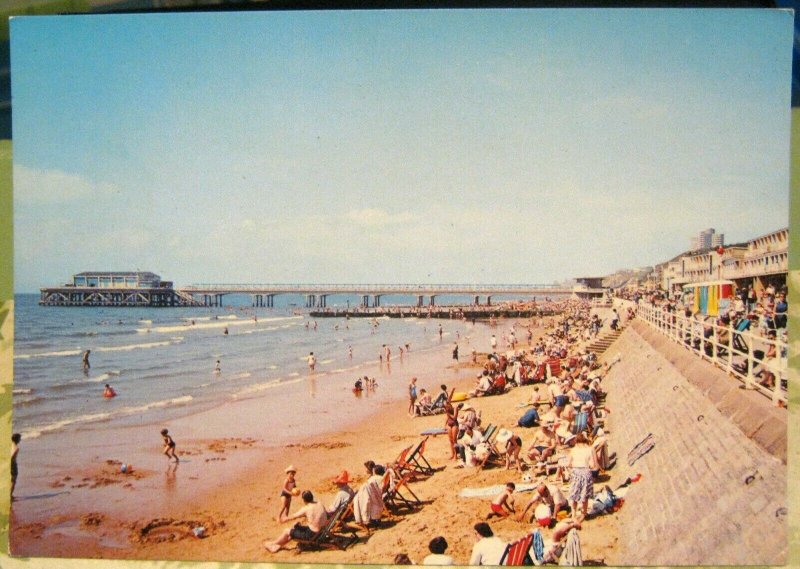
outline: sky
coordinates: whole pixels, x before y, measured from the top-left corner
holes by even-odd
[[[149,270],[177,283],[407,283],[544,284],[663,262],[688,249],[690,237],[711,226],[733,244],[788,226],[791,60],[794,23],[790,12],[756,10],[460,10],[204,13],[21,17],[11,20],[16,292],[28,292],[70,281],[72,274],[87,270]]]

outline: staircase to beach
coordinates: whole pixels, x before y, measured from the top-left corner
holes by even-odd
[[[623,327],[619,327],[616,331],[610,331],[599,337],[586,347],[587,350],[596,353],[598,356],[604,353],[621,335],[624,329]]]

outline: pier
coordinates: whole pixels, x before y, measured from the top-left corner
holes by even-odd
[[[103,272],[91,271],[73,275],[73,281],[60,286],[40,289],[40,297],[39,304],[44,306],[85,307],[175,307],[210,305],[211,299],[204,303],[191,296],[174,289],[172,281],[162,281],[159,275],[149,272],[134,271],[120,272]]]
[[[253,307],[274,307],[274,296],[281,294],[296,294],[305,296],[305,308],[327,309],[328,297],[335,295],[352,295],[360,297],[360,308],[376,308],[381,307],[382,298],[393,295],[416,296],[416,307],[435,306],[437,297],[444,295],[470,295],[474,306],[491,306],[493,295],[508,295],[536,297],[542,296],[580,294],[602,294],[603,290],[596,291],[585,287],[571,288],[558,285],[533,284],[529,285],[419,284],[196,284],[179,288],[180,293],[193,297],[202,304],[209,306],[220,306],[224,295],[229,294],[250,294]]]

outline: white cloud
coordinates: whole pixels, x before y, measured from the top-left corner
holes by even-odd
[[[48,204],[65,203],[83,199],[95,199],[119,193],[119,188],[113,184],[93,181],[80,175],[59,170],[42,170],[16,164],[13,171],[13,187],[15,202],[19,204]]]

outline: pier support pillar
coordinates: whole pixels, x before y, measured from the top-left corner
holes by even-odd
[[[373,295],[373,306],[375,307],[379,307],[380,305],[380,300],[381,296],[379,295]]]
[[[268,294],[267,296],[266,294],[266,306],[270,308],[274,307],[274,296],[276,296],[272,294]]]
[[[362,295],[361,303],[361,307],[365,308],[369,308],[369,295]]]
[[[487,295],[487,306],[491,306],[491,296],[489,295]]]
[[[480,298],[477,294],[474,298],[474,305],[476,306],[480,306]]]
[[[323,307],[323,308],[326,307],[326,303],[327,295],[320,295],[319,298],[318,306]]]
[[[436,295],[430,295],[430,300],[429,304],[431,307],[435,306],[435,299]]]
[[[259,307],[263,306],[263,296],[261,295],[253,295],[251,296],[252,300],[252,306],[255,307]]]
[[[311,308],[316,306],[316,296],[311,294],[307,295],[306,296],[306,307],[307,307]]]
[[[418,295],[417,298],[417,307],[421,307],[420,308],[424,305],[424,296],[422,295]]]

